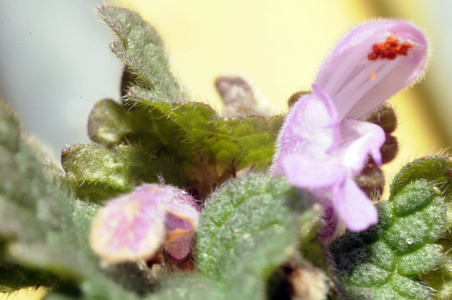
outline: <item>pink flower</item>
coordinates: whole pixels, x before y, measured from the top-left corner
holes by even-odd
[[[427,42],[421,31],[408,22],[387,20],[380,20],[357,26],[342,39],[325,61],[319,72],[311,94],[300,98],[293,106],[286,118],[278,139],[277,150],[271,170],[272,174],[284,173],[292,185],[311,190],[327,207],[331,205],[350,231],[363,231],[378,221],[378,211],[353,180],[353,176],[361,171],[369,153],[377,164],[381,166],[381,155],[379,150],[385,139],[384,131],[378,126],[358,119],[375,109],[398,91],[419,78],[427,59]]]
[[[116,263],[141,259],[150,259],[164,246],[170,255],[177,259],[182,259],[186,257],[191,249],[195,230],[198,223],[200,208],[193,198],[181,190],[171,186],[159,184],[146,184],[136,188],[133,192],[118,197],[109,201],[96,215],[91,225],[90,244],[94,252],[100,256],[102,260],[108,263]]]

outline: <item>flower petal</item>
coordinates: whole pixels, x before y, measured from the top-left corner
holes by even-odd
[[[333,204],[330,198],[324,196],[326,195],[322,195],[318,197],[319,202],[322,204],[323,208],[319,226],[319,239],[324,242],[329,243],[333,240],[338,230],[339,226],[339,220],[336,212],[335,212]]]
[[[316,83],[334,102],[337,108],[340,120],[346,117],[360,118],[376,108],[398,91],[408,85],[421,75],[426,61],[428,44],[422,32],[409,22],[388,20],[365,23],[354,28],[334,49],[323,65],[316,79]],[[374,47],[385,49],[393,55],[376,55],[371,59]],[[403,50],[403,44],[407,46]]]
[[[170,255],[174,258],[178,260],[181,260],[187,257],[188,253],[189,254],[193,244],[194,237],[194,233],[192,233],[184,237],[173,241],[165,247],[165,248]]]
[[[166,235],[166,243],[168,244],[172,242],[173,240],[177,240],[186,236],[194,232],[197,226],[198,222],[198,216],[194,219],[176,213],[176,214],[167,211],[166,221],[165,225]]]
[[[201,208],[192,196],[188,195],[185,191],[169,186],[165,186],[166,190],[165,204],[167,212],[176,216],[184,220],[188,220],[195,226],[197,225]]]
[[[282,163],[284,172],[289,182],[293,185],[302,188],[308,188],[313,189],[331,186],[338,182],[342,182],[347,174],[347,170],[340,162],[335,159],[329,159],[320,161],[314,160],[299,154],[289,154],[283,158]]]
[[[285,156],[291,153],[297,153],[303,156],[313,159],[321,160],[327,158],[332,151],[338,146],[339,140],[339,128],[336,109],[330,98],[320,89],[313,84],[312,94],[302,97],[293,105],[291,110],[285,119],[284,124],[279,134],[277,151],[274,158],[271,170],[271,174],[278,174],[282,172],[282,164],[281,159]]]
[[[333,187],[333,204],[340,217],[344,222],[349,230],[357,232],[365,230],[370,226],[376,224],[378,221],[378,212],[375,206],[371,203],[366,195],[361,190],[350,176],[348,176],[341,185]]]
[[[145,185],[128,194],[121,196],[109,201],[97,214],[91,225],[90,240],[90,244],[94,252],[98,254],[105,262],[112,263],[117,263],[140,259],[147,259],[152,257],[161,247],[165,239],[165,226],[166,214],[164,204],[161,199],[166,197],[165,190],[158,185]]]
[[[362,169],[368,154],[372,155],[373,159],[377,165],[382,166],[380,148],[385,141],[385,134],[383,130],[380,126],[368,122],[351,119],[345,119],[341,124],[342,142],[341,140],[340,148],[343,153],[342,160],[344,165],[351,169],[353,174],[359,173]]]
[[[185,258],[188,254],[190,252],[195,231],[199,222],[200,207],[193,197],[181,190],[170,187],[172,188],[167,190],[167,196],[165,199],[165,205],[167,214],[166,217],[165,229],[166,233],[166,249],[170,255],[179,260]]]

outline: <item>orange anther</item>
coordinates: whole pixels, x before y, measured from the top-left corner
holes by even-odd
[[[399,55],[407,56],[409,49],[414,48],[413,44],[406,42],[400,43],[400,41],[394,37],[395,36],[390,35],[385,42],[377,43],[372,46],[372,50],[373,52],[368,55],[368,59],[372,61],[376,61],[378,59],[385,59],[392,60],[396,59]]]

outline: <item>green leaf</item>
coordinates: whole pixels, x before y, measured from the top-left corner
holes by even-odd
[[[450,205],[452,189],[450,188],[452,183],[452,162],[447,157],[439,156],[432,156],[430,157],[424,157],[406,165],[394,179],[391,189],[391,197],[399,192],[405,186],[412,181],[416,179],[423,179],[431,182],[435,184],[435,194],[444,196],[447,203],[447,217],[446,228],[452,228],[452,208]],[[418,276],[431,288],[435,291],[434,296],[435,299],[452,299],[452,235],[449,230],[435,243],[441,247],[443,255],[441,262],[437,265],[435,269],[425,272]],[[423,267],[421,261],[418,261],[419,268]]]
[[[220,184],[240,170],[249,167],[259,170],[264,170],[270,165],[274,152],[277,134],[277,127],[282,124],[280,115],[269,120],[263,117],[254,116],[239,118],[219,118],[209,106],[199,103],[176,103],[171,107],[146,99],[133,98],[137,103],[156,114],[155,122],[160,128],[171,128],[176,132],[172,133],[175,138],[169,138],[172,142],[165,145],[165,154],[177,157],[181,162],[185,177],[190,182],[188,185],[200,186],[202,191],[209,192],[216,185]],[[204,169],[203,175],[199,174],[194,170]],[[157,123],[158,115],[165,124]]]
[[[4,146],[8,151],[14,152],[18,150],[19,146],[19,131],[18,124],[12,113],[8,107],[0,101],[0,145],[2,145],[2,150]],[[0,159],[4,157],[1,154]]]
[[[445,254],[442,259],[439,265],[434,269],[419,276],[427,285],[435,291],[434,295],[434,299],[448,300],[452,298],[452,253],[451,255],[452,247],[452,234],[448,232],[438,243],[441,251]]]
[[[405,186],[413,181],[424,179],[433,182],[441,191],[444,197],[448,199],[450,198],[452,191],[449,187],[452,185],[452,161],[446,157],[440,156],[428,156],[416,160],[403,167],[395,177],[390,188],[390,199],[396,196]]]
[[[131,146],[119,145],[115,154],[106,149],[95,145],[76,145],[62,150],[62,165],[65,172],[65,179],[69,181],[76,192],[76,196],[82,199],[88,199],[95,202],[111,198],[121,193],[129,192],[143,180],[148,182],[152,180],[145,174],[151,162],[142,152]],[[157,176],[153,179],[157,182]]]
[[[153,283],[148,269],[134,263],[105,267],[101,267],[98,259],[89,246],[89,231],[91,220],[98,209],[97,205],[75,200],[58,180],[49,180],[43,171],[43,167],[35,157],[36,149],[32,149],[21,140],[16,120],[9,113],[0,109],[0,130],[3,128],[12,134],[6,139],[0,140],[0,150],[2,154],[0,162],[0,237],[2,242],[0,246],[0,274],[0,284],[2,291],[11,291],[21,287],[42,285],[50,287],[59,286],[74,286],[89,300],[100,294],[102,299],[139,299],[138,295],[143,295],[151,290]]]
[[[59,282],[58,278],[54,274],[30,268],[24,267],[6,258],[5,257],[5,248],[7,242],[0,240],[0,293],[9,293],[23,288],[35,286],[44,286],[49,287],[56,286]]]
[[[298,216],[309,211],[311,200],[304,194],[299,194],[295,197],[295,191],[282,177],[272,178],[266,175],[259,175],[255,174],[231,181],[221,187],[210,196],[202,213],[196,237],[195,254],[198,269],[201,274],[210,278],[214,278],[236,288],[228,290],[229,295],[240,296],[244,299],[259,299],[264,297],[265,287],[265,282],[277,267],[291,258],[297,251]],[[293,207],[294,196],[298,205],[298,209]],[[247,298],[244,293],[252,298]]]
[[[110,99],[106,99],[96,103],[90,114],[88,124],[88,132],[90,139],[107,147],[111,148],[121,143],[121,138],[126,135],[134,132],[135,128],[133,121],[134,119],[131,113],[126,110],[123,106]]]
[[[210,106],[200,103],[175,103],[171,106],[153,101],[151,99],[134,97],[131,101],[155,114],[150,118],[155,124],[155,131],[159,132],[166,127],[174,128],[174,139],[171,135],[165,140],[161,139],[167,151],[174,152],[181,156],[187,156],[191,157],[202,156],[199,151],[208,154],[210,160],[214,160],[216,172],[221,174],[221,168],[229,168],[232,163],[235,169],[239,170],[252,165],[262,164],[266,167],[271,163],[277,134],[282,124],[283,116],[276,116],[270,119],[258,116],[227,118],[220,118]]]
[[[277,135],[283,121],[283,116],[276,116],[270,119],[256,116],[231,118],[220,118],[211,107],[205,104],[192,102],[186,103],[177,102],[170,104],[143,98],[132,98],[135,109],[129,110],[113,101],[105,100],[98,103],[91,112],[89,124],[89,132],[91,139],[107,147],[114,154],[118,145],[129,144],[140,150],[148,157],[152,158],[152,166],[148,171],[137,177],[146,182],[150,180],[155,181],[155,174],[161,174],[167,183],[189,190],[196,189],[199,193],[201,199],[205,199],[214,187],[224,182],[242,169],[250,167],[256,170],[265,170],[271,163],[274,152]],[[92,160],[87,152],[84,163],[82,157],[64,164],[69,176],[72,169],[78,168],[77,164],[86,165],[92,164]],[[111,175],[96,167],[106,177]],[[132,97],[138,97],[135,93]]]
[[[430,295],[430,289],[421,282],[421,275],[436,269],[444,257],[444,248],[439,241],[446,231],[446,210],[445,199],[437,194],[435,185],[429,181],[418,180],[407,184],[395,195],[391,195],[392,200],[378,204],[379,216],[379,223],[366,231],[359,233],[348,233],[332,243],[331,250],[335,258],[338,277],[345,287],[351,299],[427,299]]]
[[[266,231],[274,233],[281,231],[282,237],[290,240],[290,232],[286,232],[286,228],[290,230],[290,215],[286,206],[284,196],[294,192],[288,184],[286,189],[281,191],[280,197],[276,198],[268,189],[269,178],[264,175],[251,175],[233,181],[221,187],[208,199],[207,204],[202,213],[197,233],[196,244],[196,259],[200,272],[209,276],[220,278],[226,274],[226,269],[238,267],[232,263],[240,259],[239,256],[246,256],[239,249],[249,254],[255,250],[253,244],[265,241],[264,236],[269,236]],[[283,248],[288,246],[283,244]]]
[[[451,199],[452,163],[448,158],[440,156],[433,156],[431,157],[424,157],[413,162],[405,166],[395,178],[391,188],[392,192],[396,193],[408,183],[416,178],[427,180],[435,184],[434,194],[445,197],[447,204],[447,217],[446,228],[452,228],[452,208],[450,204]],[[423,273],[418,276],[421,279],[431,288],[435,291],[434,296],[435,299],[452,299],[452,235],[449,229],[447,232],[443,234],[439,240],[435,243],[438,247],[437,251],[444,253],[439,264],[432,270]],[[422,260],[418,260],[418,264],[413,267],[423,268]],[[424,256],[429,254],[419,252],[419,256]],[[414,255],[413,260],[417,258]]]
[[[398,261],[398,271],[400,275],[415,275],[425,273],[431,270],[438,265],[442,256],[442,246],[434,244],[428,244],[423,247],[417,250],[400,257]]]
[[[137,80],[129,85],[136,84],[148,90],[154,100],[170,103],[177,100],[181,101],[185,99],[182,90],[169,70],[168,59],[162,40],[156,30],[146,22],[135,12],[122,8],[110,6],[101,6],[98,11],[105,21],[117,35],[119,40],[112,42],[110,45],[111,50],[120,58],[127,67],[129,73],[134,74],[130,78]]]
[[[198,300],[204,299],[213,300],[226,300],[225,293],[227,287],[216,280],[195,274],[175,274],[161,283],[159,285],[154,293],[148,297],[144,298],[147,300]]]

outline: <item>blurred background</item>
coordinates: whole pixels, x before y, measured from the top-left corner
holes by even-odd
[[[423,29],[433,49],[426,78],[413,88],[398,94],[390,100],[398,113],[399,125],[397,132],[401,149],[397,159],[384,168],[388,180],[406,163],[421,156],[445,153],[452,141],[452,86],[449,82],[452,77],[452,1],[446,0],[361,0],[290,0],[274,1],[236,0],[220,1],[198,0],[131,0],[113,3],[132,9],[143,15],[161,34],[170,54],[172,70],[189,92],[193,100],[206,102],[221,110],[220,101],[213,84],[217,75],[240,75],[251,81],[260,101],[275,113],[287,112],[287,98],[296,91],[309,89],[324,58],[341,36],[357,23],[377,17],[387,17],[410,20]],[[48,159],[58,164],[60,150],[68,145],[89,142],[86,131],[87,117],[95,102],[104,98],[119,99],[119,86],[122,69],[120,62],[109,50],[108,44],[115,37],[97,15],[94,9],[103,1],[85,0],[72,1],[54,0],[0,0],[0,96],[15,109],[26,130],[40,139],[47,147]],[[33,288],[7,299],[40,299],[44,292]]]

